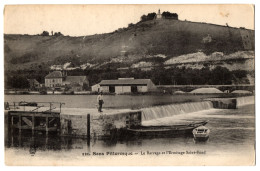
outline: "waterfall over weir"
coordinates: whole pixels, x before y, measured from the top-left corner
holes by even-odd
[[[255,99],[254,96],[248,96],[244,97],[238,97],[237,100],[237,106],[242,106],[250,104],[254,104],[255,103]]]
[[[201,111],[204,110],[208,110],[213,108],[213,106],[212,102],[208,101],[203,101],[205,102],[197,102],[189,103],[175,104],[162,106],[158,106],[149,108],[146,108],[142,109],[142,121],[146,121],[154,119],[166,117],[170,117],[175,115],[184,114]]]

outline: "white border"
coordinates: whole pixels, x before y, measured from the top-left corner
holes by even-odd
[[[39,0],[41,1],[33,0],[1,0],[0,3],[2,14],[4,9],[4,5],[9,4],[196,4],[255,4],[255,31],[259,25],[259,13],[257,10],[260,1],[248,0],[217,0],[219,1],[213,0],[212,1],[206,0],[199,0],[195,1],[189,0],[180,0],[176,1],[164,0],[146,0],[138,1],[136,0],[132,1],[128,0],[123,2],[119,0],[108,0],[110,1],[102,0],[97,1],[91,0],[92,1],[76,0],[61,0],[63,1],[55,0]],[[165,170],[180,169],[197,171],[208,170],[208,169],[212,170],[228,170],[233,169],[237,171],[254,170],[259,170],[258,150],[259,148],[258,144],[259,139],[256,133],[256,137],[257,144],[256,151],[256,166],[254,167],[201,167],[147,167],[105,167],[93,167],[89,168],[77,167],[64,167],[60,168],[54,167],[9,167],[5,166],[4,161],[4,127],[3,125],[4,121],[3,116],[3,112],[0,116],[0,126],[1,124],[0,133],[0,170],[22,170],[26,169],[27,170],[31,170],[35,171],[35,169],[45,170],[48,169],[61,169],[65,170],[80,169],[88,169],[99,170],[103,169],[108,170],[123,170],[130,171],[138,169],[139,170],[147,169],[157,171],[162,169]],[[0,64],[1,69],[0,72],[0,89],[1,95],[0,110],[3,111],[3,88],[4,84],[3,73],[3,15],[1,16],[0,21],[1,24],[0,31],[2,35],[0,38],[1,47],[0,50],[1,57]],[[255,43],[256,51],[256,58],[255,62],[256,66],[256,73],[255,71],[256,77],[256,94],[258,91],[258,83],[259,85],[258,76],[259,72],[257,68],[258,58],[258,51],[257,51],[259,36],[258,32],[256,30],[255,36],[256,34],[256,45]],[[257,124],[259,123],[259,118],[258,114],[259,108],[257,104],[258,100],[258,95],[256,95],[256,132],[258,132]]]

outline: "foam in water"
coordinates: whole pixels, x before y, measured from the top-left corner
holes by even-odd
[[[163,106],[159,106],[155,107],[147,108],[142,109],[142,121],[145,121],[159,118],[170,117],[175,115],[193,113],[199,111],[212,109],[213,107],[213,106],[212,102],[208,101],[206,101],[204,102],[185,103],[181,104],[175,104]]]
[[[254,96],[247,96],[245,97],[238,97],[237,100],[237,106],[242,106],[250,104],[254,104],[255,103],[254,99],[255,101]]]
[[[154,119],[150,120],[142,121],[142,125],[145,126],[150,126],[165,125],[182,124],[186,124],[190,122],[191,123],[196,120],[200,120],[200,122],[203,118],[207,117],[208,118],[203,120],[207,120],[211,115],[210,114],[216,113],[222,110],[220,109],[216,109],[212,108],[212,109],[200,111],[185,114],[175,115],[170,117],[166,117]]]

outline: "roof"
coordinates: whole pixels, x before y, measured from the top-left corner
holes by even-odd
[[[62,72],[60,71],[54,71],[50,73],[44,78],[62,78]]]
[[[35,79],[28,79],[28,82],[31,84],[39,84],[39,82]]]
[[[66,76],[65,81],[66,82],[68,82],[73,83],[71,82],[78,83],[82,83],[86,81],[87,77],[85,76]]]
[[[152,81],[149,79],[122,79],[120,80],[103,80],[98,84],[103,85],[146,85],[150,82]]]

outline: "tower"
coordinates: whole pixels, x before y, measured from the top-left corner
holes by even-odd
[[[161,19],[162,17],[161,12],[160,14],[160,9],[159,9],[157,14],[156,15],[156,19]]]

